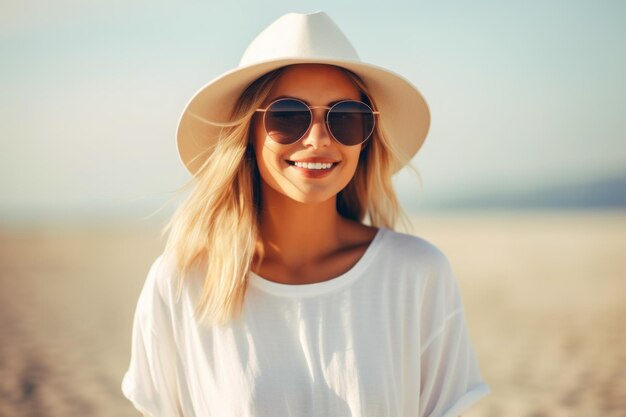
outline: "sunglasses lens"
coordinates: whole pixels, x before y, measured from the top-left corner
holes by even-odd
[[[304,103],[297,100],[289,99],[275,101],[266,111],[265,118],[265,127],[269,136],[275,141],[281,144],[288,144],[293,143],[300,139],[307,131],[311,122],[311,113],[308,107]]]
[[[332,107],[328,114],[328,126],[330,131],[337,140],[343,144],[349,146],[357,145],[367,140],[372,133],[374,128],[374,114],[371,108],[364,103],[356,101],[343,101]]]

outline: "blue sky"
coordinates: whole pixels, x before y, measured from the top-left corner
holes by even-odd
[[[173,135],[184,104],[201,85],[236,65],[244,49],[259,31],[285,12],[325,10],[349,37],[364,61],[387,67],[409,78],[425,96],[432,111],[432,128],[414,163],[422,175],[423,189],[414,178],[402,172],[395,181],[404,200],[429,202],[491,190],[523,190],[547,184],[566,183],[626,173],[626,123],[625,110],[626,75],[626,3],[619,1],[550,1],[330,2],[276,1],[272,2],[74,1],[26,1],[0,5],[0,84],[1,94],[0,214],[4,216],[121,212],[145,214],[167,199],[188,178],[177,157]]]

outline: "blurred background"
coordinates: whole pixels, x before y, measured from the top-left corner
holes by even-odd
[[[450,258],[463,293],[470,333],[491,393],[463,416],[626,416],[626,218],[626,25],[626,3],[618,0],[425,2],[236,1],[224,2],[26,0],[1,2],[0,9],[0,290],[0,416],[138,416],[118,387],[129,360],[131,320],[138,294],[149,267],[164,246],[159,232],[181,196],[176,192],[189,178],[177,156],[174,137],[178,116],[197,88],[236,65],[243,51],[257,33],[285,12],[326,11],[349,37],[364,61],[384,66],[409,78],[426,97],[432,112],[432,130],[414,162],[420,177],[403,170],[394,181],[415,233],[438,245]]]

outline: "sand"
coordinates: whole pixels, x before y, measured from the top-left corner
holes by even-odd
[[[551,213],[500,214],[458,213],[414,216],[414,232],[439,246],[450,259],[463,295],[470,334],[480,362],[483,375],[493,392],[462,415],[469,417],[626,416],[626,213]],[[120,392],[120,381],[128,364],[132,313],[149,265],[163,248],[157,228],[137,225],[35,227],[0,231],[0,417],[43,416],[139,416]]]

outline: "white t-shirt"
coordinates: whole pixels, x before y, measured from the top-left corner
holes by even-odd
[[[178,302],[175,296],[175,277],[173,262],[163,255],[152,266],[138,301],[134,322],[130,365],[122,384],[122,391],[138,410],[151,417],[191,416],[204,417],[318,417],[322,416],[383,417],[456,417],[490,391],[481,377],[477,360],[468,335],[460,293],[448,260],[442,252],[424,239],[381,228],[359,261],[347,272],[331,280],[307,285],[286,285],[267,280],[251,272],[242,314],[225,326],[201,327],[193,315],[200,288],[198,280],[190,280]]]

